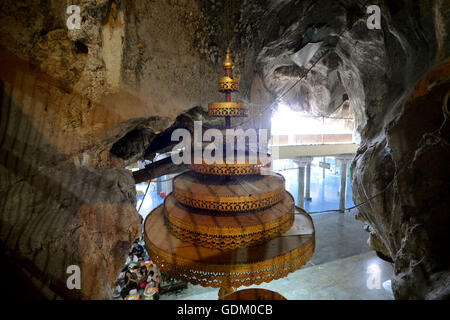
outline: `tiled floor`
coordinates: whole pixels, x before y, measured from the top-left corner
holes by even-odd
[[[317,265],[365,253],[369,251],[367,244],[368,234],[363,228],[363,224],[355,219],[356,210],[349,213],[338,213],[316,214],[312,214],[316,233],[316,250],[311,260],[313,264]]]
[[[389,280],[392,273],[392,269],[389,263],[382,261],[372,252],[350,257],[320,265],[313,265],[309,263],[310,267],[298,270],[284,278],[257,286],[244,287],[247,288],[263,288],[278,292],[286,298],[290,300],[393,300],[392,292],[383,288],[383,282]],[[206,288],[199,286],[188,285],[188,288],[182,294],[162,295],[161,300],[168,300],[177,299],[184,300],[216,300],[218,296],[218,289]],[[368,277],[367,268],[373,263],[377,264],[381,271],[381,280],[379,288],[368,289],[367,285]]]

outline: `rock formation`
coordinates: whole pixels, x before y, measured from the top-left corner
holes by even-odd
[[[209,0],[166,1],[80,0],[81,29],[67,30],[67,3],[63,1],[4,1],[0,3],[0,77],[1,107],[0,130],[0,243],[8,260],[22,266],[22,273],[46,298],[109,298],[111,286],[125,258],[129,245],[140,233],[133,177],[124,167],[140,158],[152,159],[154,154],[170,149],[169,135],[174,128],[192,126],[192,119],[207,120],[199,107],[205,109],[208,101],[216,100],[216,78],[225,39],[224,2]],[[249,116],[259,116],[244,126],[269,126],[270,110],[264,109],[287,89],[292,88],[282,101],[294,108],[316,115],[353,115],[359,149],[351,168],[354,203],[360,203],[375,195],[380,195],[359,208],[359,218],[368,222],[375,237],[395,263],[394,294],[398,299],[449,298],[449,256],[445,246],[449,241],[449,129],[442,112],[442,99],[449,88],[450,62],[450,4],[446,0],[394,1],[386,0],[372,1],[382,9],[381,30],[368,30],[366,8],[360,1],[346,0],[246,0],[235,2],[232,12],[234,33],[231,44],[241,89],[238,99],[250,106]],[[66,268],[71,265],[81,266],[82,290],[68,290]],[[309,73],[297,84],[298,79],[310,69]]]

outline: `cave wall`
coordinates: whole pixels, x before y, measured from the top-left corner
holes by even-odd
[[[386,127],[382,138],[370,140],[370,145],[361,146],[351,166],[354,198],[362,202],[371,195],[382,194],[359,209],[359,218],[369,222],[374,230],[376,249],[394,260],[394,276],[392,281],[395,297],[399,299],[449,299],[449,277],[450,257],[444,245],[450,241],[449,234],[450,218],[448,214],[449,198],[449,169],[448,164],[450,152],[448,141],[450,130],[443,112],[443,99],[450,90],[450,60],[447,59],[422,77],[414,87],[414,91],[397,115]]]
[[[378,58],[383,62],[374,68],[350,52],[349,64],[363,84],[363,100],[364,121],[359,124],[362,139],[361,145],[350,169],[354,203],[362,203],[372,196],[380,195],[359,208],[358,216],[363,220],[368,221],[385,248],[385,252],[394,260],[394,276],[391,282],[396,299],[436,299],[449,298],[449,280],[450,260],[445,248],[449,232],[448,209],[450,205],[448,194],[448,144],[444,137],[449,125],[442,127],[442,136],[436,132],[443,123],[442,100],[450,87],[444,83],[419,94],[416,89],[423,87],[423,81],[436,85],[450,76],[447,59],[450,55],[450,46],[448,34],[450,27],[450,7],[448,2],[415,1],[402,3],[395,6],[388,2],[383,3],[384,12],[383,35],[381,39],[382,56],[375,47],[369,56]],[[350,100],[354,99],[357,87],[348,82]],[[434,76],[426,75],[431,68],[438,71],[431,71]],[[426,135],[434,132],[432,138]]]
[[[1,69],[6,72],[1,75],[1,109],[0,222],[0,233],[3,252],[29,279],[29,284],[38,288],[43,297],[48,299],[59,298],[105,298],[109,296],[109,289],[123,261],[130,244],[140,233],[139,218],[135,209],[136,200],[133,177],[127,171],[109,166],[95,166],[88,156],[75,151],[80,147],[74,137],[76,119],[72,118],[72,106],[90,108],[89,100],[69,94],[48,82],[45,74],[29,69],[25,63],[3,49]],[[72,265],[80,266],[82,290],[68,290],[66,284],[67,268]]]
[[[158,134],[169,127],[177,115],[200,103],[200,73],[214,69],[214,64],[200,59],[200,53],[193,51],[191,42],[199,25],[190,25],[190,29],[185,28],[186,17],[201,14],[194,1],[174,6],[174,1],[159,2],[111,1],[1,1],[0,6],[0,83],[1,89],[0,162],[0,238],[3,257],[19,270],[27,287],[35,287],[39,297],[50,299],[109,299],[111,287],[126,257],[131,243],[141,232],[140,217],[136,211],[136,198],[134,181],[130,172],[123,169],[130,160],[114,156],[110,151],[114,144],[134,130],[143,130],[147,144]],[[81,30],[68,30],[66,26],[66,6],[77,3],[81,8]],[[81,270],[81,290],[67,290],[67,267],[77,265]],[[215,81],[209,85],[216,88]]]
[[[395,181],[388,196],[393,197],[391,210],[395,215],[393,219],[380,219],[387,233],[398,226],[402,238],[401,242],[388,239],[387,246],[396,260],[394,281],[397,298],[434,299],[450,299],[450,254],[446,247],[446,243],[450,243],[449,227],[450,223],[449,207],[450,203],[450,169],[449,165],[450,157],[450,125],[443,112],[443,102],[445,95],[450,96],[450,58],[434,68],[419,80],[412,95],[406,103],[401,116],[387,128],[387,139],[392,156],[392,161],[397,167]]]
[[[268,1],[268,9],[261,19],[261,29],[279,28],[278,37],[268,39],[260,49],[256,65],[265,87],[274,95],[279,95],[292,88],[281,101],[300,111],[326,116],[342,114],[341,105],[348,104],[355,120],[357,141],[361,144],[351,167],[351,179],[354,203],[362,203],[375,196],[371,201],[359,207],[358,219],[368,222],[379,249],[394,260],[393,292],[397,299],[434,299],[449,298],[449,280],[450,260],[444,245],[449,241],[448,152],[448,122],[443,125],[442,100],[449,87],[448,82],[450,74],[447,60],[450,56],[450,3],[446,1],[374,1],[369,3],[380,5],[382,30],[369,30],[366,24],[368,16],[361,2],[345,1],[312,0],[308,1]],[[264,23],[274,19],[280,22],[276,26]],[[310,68],[311,70],[303,79],[298,81]]]
[[[135,209],[136,203],[134,183],[130,172],[123,169],[127,164],[169,148],[167,136],[176,125],[192,125],[192,119],[208,121],[217,127],[217,121],[204,119],[207,102],[224,99],[217,91],[217,75],[223,73],[221,63],[226,47],[222,25],[214,17],[215,13],[223,17],[223,3],[212,4],[204,1],[165,1],[91,0],[67,1],[51,0],[38,2],[5,0],[0,3],[0,54],[1,114],[0,137],[1,158],[0,165],[0,236],[2,255],[20,269],[27,285],[34,286],[41,297],[71,299],[109,299],[112,284],[126,256],[130,242],[140,235],[140,218]],[[241,77],[241,98],[248,102],[255,98],[261,105],[272,98],[253,71],[254,55],[246,56],[246,50],[237,51],[234,60],[236,64],[235,75]],[[82,290],[68,290],[66,286],[66,268],[71,265],[81,266]],[[81,7],[81,29],[68,30],[66,7],[73,4]],[[240,28],[249,28],[249,23],[242,23]]]

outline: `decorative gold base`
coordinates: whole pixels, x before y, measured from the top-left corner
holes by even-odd
[[[186,172],[178,176],[173,179],[173,195],[175,199],[184,205],[195,208],[209,210],[225,212],[240,212],[256,210],[261,210],[275,204],[284,199],[285,195],[285,179],[279,174],[260,176],[250,176],[245,179],[238,177],[209,177],[190,172]]]
[[[192,159],[191,164],[187,164],[186,167],[190,170],[197,173],[204,174],[222,176],[234,176],[255,175],[259,175],[261,172],[261,168],[270,166],[270,162],[263,164],[260,160],[261,157],[260,152],[250,156],[247,153],[242,161],[238,161],[237,158],[237,152],[235,155],[235,161],[232,163],[226,163],[225,159],[222,163],[216,163],[216,162],[209,164],[204,161],[204,159],[201,159],[201,163],[195,164],[195,158]],[[264,154],[264,156],[270,159],[270,154]],[[224,148],[224,155],[226,151]],[[252,159],[253,156],[256,160]]]
[[[233,249],[259,245],[274,238],[287,231],[291,228],[294,221],[294,213],[295,209],[293,197],[287,191],[285,199],[272,207],[265,210],[247,213],[229,215],[225,214],[217,215],[214,211],[212,214],[184,206],[178,203],[171,194],[164,200],[164,214],[166,223],[170,232],[180,239],[200,246],[212,248]]]
[[[203,174],[218,175],[218,176],[255,175],[260,174],[261,170],[261,165],[255,164],[215,164],[211,165],[203,164],[190,164],[185,166],[190,170],[199,173]]]
[[[144,236],[146,247],[150,257],[161,270],[175,278],[197,285],[216,288],[227,287],[238,287],[259,284],[281,278],[303,266],[313,255],[315,244],[314,228],[311,217],[303,212],[296,213],[304,215],[302,227],[311,230],[306,234],[292,234],[291,231],[299,227],[295,225],[287,233],[258,246],[231,250],[225,250],[214,248],[205,248],[176,238],[168,229],[163,217],[163,209],[162,205],[155,209],[147,216],[144,226]]]

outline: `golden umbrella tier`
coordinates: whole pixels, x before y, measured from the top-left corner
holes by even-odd
[[[260,160],[260,154],[255,152],[255,162],[247,153],[243,161],[239,161],[236,155],[234,163],[228,163],[224,160],[220,163],[206,163],[204,159],[201,159],[198,164],[195,163],[193,158],[192,164],[186,164],[187,168],[195,172],[202,174],[216,175],[220,176],[245,175],[259,175],[261,172],[261,168],[270,166],[270,162],[263,164]],[[271,155],[266,155],[269,160]],[[224,154],[225,157],[225,151]]]
[[[208,115],[211,117],[248,117],[248,110],[243,103],[237,102],[212,102],[208,104]]]
[[[162,271],[177,279],[206,287],[223,288],[246,286],[268,282],[283,277],[304,265],[312,256],[315,246],[314,226],[309,215],[301,209],[297,209],[294,223],[290,230],[282,235],[258,246],[244,248],[230,249],[207,248],[176,238],[168,229],[164,221],[163,206],[161,205],[152,211],[147,217],[144,224],[144,236],[146,247],[150,257]]]
[[[173,179],[173,195],[177,201],[189,207],[208,210],[212,210],[230,213],[263,209],[275,204],[284,199],[285,193],[284,187],[286,182],[281,175],[277,174],[269,175],[247,176],[244,178],[237,176],[214,176],[202,175],[192,172],[186,172],[178,176]]]
[[[189,208],[178,203],[171,194],[165,199],[163,207],[166,224],[170,232],[180,239],[201,246],[213,248],[233,249],[239,247],[245,247],[258,245],[278,236],[291,228],[294,220],[294,212],[295,208],[292,196],[287,191],[284,200],[265,210],[236,215],[229,215],[223,216],[212,215],[207,211]]]

